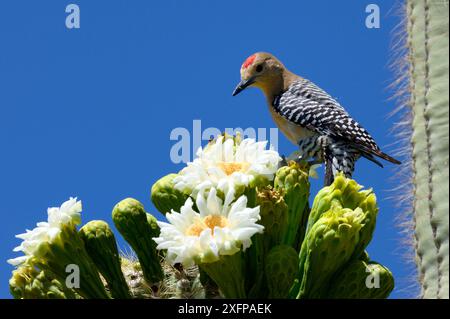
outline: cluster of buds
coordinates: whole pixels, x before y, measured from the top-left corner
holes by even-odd
[[[369,259],[365,249],[372,238],[378,210],[375,196],[371,190],[365,190],[353,180],[338,175],[333,184],[320,190],[309,207],[311,167],[307,163],[290,161],[285,165],[276,151],[266,148],[266,143],[222,134],[197,152],[197,158],[179,172],[162,177],[151,188],[151,199],[154,205],[165,217],[166,221],[159,221],[144,209],[143,203],[131,198],[123,199],[112,208],[112,219],[116,228],[133,250],[133,256],[121,256],[113,233],[106,221],[92,221],[77,229],[80,222],[81,202],[72,199],[58,208],[49,209],[49,221],[18,237],[25,241],[16,249],[26,255],[9,261],[16,266],[10,281],[11,294],[16,298],[298,298],[387,298],[394,287],[393,276],[387,268]],[[79,285],[67,286],[67,265],[79,266]]]

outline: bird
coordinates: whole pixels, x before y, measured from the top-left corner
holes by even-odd
[[[233,92],[233,97],[249,87],[255,87],[261,89],[265,95],[269,111],[276,125],[289,141],[298,146],[299,160],[305,160],[312,164],[325,163],[325,172],[324,185],[327,186],[332,184],[337,174],[342,173],[347,177],[351,178],[355,167],[355,163],[359,158],[363,157],[383,168],[383,164],[377,158],[385,160],[394,164],[401,164],[401,162],[383,152],[366,129],[353,119],[345,109],[329,94],[311,81],[291,72],[272,54],[264,52],[258,52],[249,56],[243,63],[240,70],[241,80]]]

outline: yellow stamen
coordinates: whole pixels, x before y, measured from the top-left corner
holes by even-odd
[[[197,236],[197,238],[204,229],[205,229],[204,225],[200,224],[193,224],[187,229],[186,234],[188,236]]]
[[[218,227],[223,228],[227,226],[227,220],[224,216],[214,215],[208,215],[210,216],[206,216],[203,220],[200,220],[196,223],[192,225],[187,229],[186,234],[186,235],[191,236],[200,236],[201,232],[206,229],[209,228],[212,232],[214,229],[214,227]]]
[[[220,162],[216,165],[227,175],[230,175],[234,173],[235,172],[241,172],[246,170],[249,168],[250,164],[246,162]]]
[[[217,215],[209,215],[204,218],[204,224],[212,230],[217,226],[218,227],[222,228],[226,227],[227,223],[227,219],[223,216]]]

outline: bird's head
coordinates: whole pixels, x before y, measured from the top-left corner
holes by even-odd
[[[271,54],[263,52],[258,52],[248,57],[241,66],[240,75],[241,73],[241,80],[233,92],[233,97],[248,87],[257,87],[263,90],[268,95],[270,92],[283,89],[283,84],[286,73],[288,72],[281,62]]]

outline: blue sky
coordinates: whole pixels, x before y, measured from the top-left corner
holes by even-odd
[[[171,162],[170,151],[176,142],[169,138],[174,128],[185,128],[192,133],[193,120],[201,120],[202,128],[262,128],[265,132],[274,127],[261,92],[255,89],[248,90],[235,97],[230,95],[239,79],[239,67],[246,57],[255,51],[268,51],[279,57],[289,69],[313,81],[334,96],[374,137],[382,148],[390,152],[396,139],[390,132],[394,119],[386,117],[394,107],[388,87],[394,76],[388,67],[393,28],[400,19],[391,11],[395,1],[378,1],[381,12],[381,29],[369,29],[365,27],[367,1],[172,1],[101,1],[73,0],[81,9],[81,28],[69,30],[65,26],[65,8],[69,1],[36,1],[8,0],[0,3],[0,144],[2,151],[0,159],[0,182],[2,229],[0,236],[0,298],[9,298],[8,282],[12,269],[5,261],[13,256],[12,249],[20,242],[13,237],[46,218],[46,207],[58,205],[70,196],[77,196],[84,202],[83,222],[102,218],[111,224],[111,208],[123,198],[133,197],[143,202],[149,212],[156,213],[149,199],[150,186],[162,175],[180,170],[182,165]],[[369,251],[371,258],[386,265],[393,271],[397,284],[392,298],[410,297],[415,292],[409,287],[412,270],[402,255],[402,242],[395,220],[399,213],[393,200],[388,198],[399,181],[391,178],[397,168],[387,163],[385,170],[360,159],[355,176],[359,183],[375,189],[380,207],[378,223]],[[279,133],[278,144],[280,153],[289,154],[296,149]],[[313,192],[317,191],[323,182],[313,180]],[[122,249],[127,246],[116,231]]]

